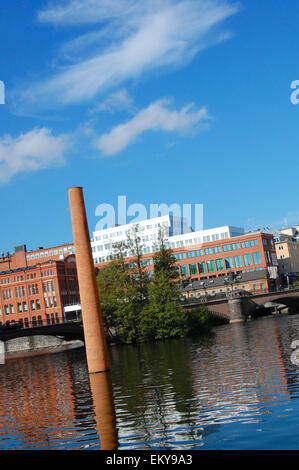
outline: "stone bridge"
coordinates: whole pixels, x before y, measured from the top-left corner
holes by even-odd
[[[74,321],[72,322],[58,323],[54,324],[38,325],[30,325],[29,327],[23,328],[18,327],[14,328],[0,328],[0,341],[4,342],[15,338],[19,338],[27,336],[36,336],[38,335],[55,336],[62,338],[67,341],[72,340],[79,340],[84,341],[84,334],[82,322]]]
[[[201,299],[192,298],[185,301],[184,304],[185,308],[189,309],[197,307],[200,305],[205,305],[212,315],[230,323],[240,321],[245,321],[249,315],[255,317],[262,315],[262,311],[264,313],[266,308],[275,308],[275,306],[284,306],[288,308],[289,312],[299,311],[299,288],[291,288],[293,289],[288,289],[259,294],[252,294],[245,291],[234,291],[227,293],[225,297],[220,297]]]

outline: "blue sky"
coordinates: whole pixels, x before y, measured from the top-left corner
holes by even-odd
[[[299,7],[293,0],[244,0],[239,2],[219,0],[55,0],[35,2],[31,0],[3,0],[1,7],[0,36],[0,78],[6,86],[5,104],[0,106],[0,192],[2,223],[0,251],[8,251],[25,242],[28,249],[73,241],[67,191],[70,186],[83,186],[90,231],[93,231],[98,220],[94,212],[99,204],[108,203],[117,207],[117,196],[126,195],[128,205],[138,203],[148,207],[153,203],[204,204],[204,228],[229,224],[251,229],[259,227],[276,227],[299,222],[298,169],[298,140],[299,106],[291,103],[291,82],[299,79],[298,38]]]

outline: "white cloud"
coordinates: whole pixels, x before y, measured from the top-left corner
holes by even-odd
[[[163,99],[152,103],[146,108],[138,112],[135,117],[123,124],[116,126],[108,133],[101,135],[95,142],[96,147],[102,152],[102,154],[108,156],[116,154],[125,148],[139,136],[147,131],[157,131],[161,130],[171,132],[185,133],[192,130],[196,129],[201,123],[206,122],[209,118],[206,108],[202,108],[196,111],[192,111],[192,103],[179,110],[169,109],[170,100]]]
[[[0,183],[7,182],[15,175],[22,172],[29,172],[64,164],[64,154],[70,144],[69,139],[66,135],[61,135],[57,137],[53,136],[51,130],[46,128],[34,129],[15,138],[9,135],[0,138]]]
[[[157,68],[182,66],[192,60],[198,52],[226,39],[228,35],[218,30],[218,26],[226,19],[238,11],[238,6],[225,0],[69,0],[62,4],[56,3],[39,13],[39,21],[61,26],[84,25],[96,25],[95,29],[79,36],[65,45],[63,54],[72,59],[72,64],[61,66],[59,71],[52,78],[31,86],[24,92],[22,97],[25,102],[38,106],[57,108],[59,106],[90,101],[101,93],[120,86],[130,79],[137,78]]]
[[[109,95],[102,101],[98,103],[92,108],[89,111],[90,114],[95,114],[99,112],[109,112],[111,113],[115,111],[127,110],[129,111],[134,109],[134,105],[133,100],[125,89],[121,89]]]

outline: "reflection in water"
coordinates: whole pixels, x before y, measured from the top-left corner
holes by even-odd
[[[0,449],[45,448],[60,449],[247,449],[299,449],[297,431],[299,422],[299,369],[290,361],[292,340],[299,339],[299,315],[282,317],[266,318],[242,324],[218,326],[209,337],[167,341],[136,346],[111,347],[109,351],[112,374],[88,374],[84,350],[74,350],[52,355],[8,359],[6,364],[0,366]],[[111,380],[114,400],[111,394]]]
[[[92,396],[95,415],[96,424],[101,443],[101,450],[113,450],[117,449],[118,445],[115,413],[113,397],[113,393],[110,373],[105,373],[91,374],[89,377]]]

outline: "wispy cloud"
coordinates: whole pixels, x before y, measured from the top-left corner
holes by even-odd
[[[13,176],[19,173],[36,171],[41,169],[64,165],[64,154],[71,143],[67,135],[54,136],[49,128],[41,128],[39,129],[34,129],[17,137],[13,137],[9,135],[4,136],[0,138],[0,183],[8,182]]]
[[[210,118],[205,107],[198,110],[192,111],[193,105],[190,104],[179,110],[168,108],[172,101],[164,99],[165,100],[159,100],[151,104],[146,108],[138,112],[135,117],[125,123],[117,125],[108,133],[101,135],[95,142],[96,147],[100,150],[103,155],[110,156],[120,152],[136,139],[140,135],[147,131],[157,131],[161,130],[171,132],[185,133],[198,128],[198,126]]]
[[[74,63],[61,65],[59,70],[46,80],[28,87],[22,94],[23,103],[50,108],[72,104],[89,102],[102,93],[119,87],[132,78],[137,78],[156,69],[168,67],[179,67],[193,60],[195,54],[229,37],[218,28],[224,20],[238,12],[238,5],[223,0],[69,0],[62,4],[57,2],[39,12],[39,21],[66,27],[77,25],[93,25],[94,30],[81,35],[64,45],[64,54]]]
[[[120,89],[115,92],[110,94],[103,100],[97,103],[94,107],[89,110],[89,114],[95,114],[99,112],[107,112],[112,113],[116,111],[124,111],[122,110],[133,111],[135,108],[133,99],[128,93],[126,89]]]

